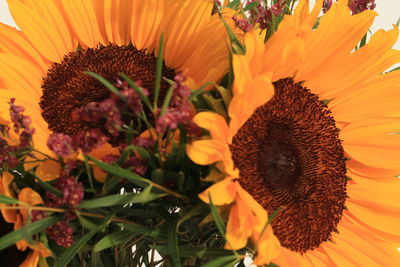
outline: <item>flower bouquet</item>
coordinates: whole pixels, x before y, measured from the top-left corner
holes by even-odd
[[[397,25],[388,31],[380,30],[372,35],[368,32],[376,15],[374,0],[317,0],[311,7],[308,0],[239,1],[181,0],[8,0],[9,9],[19,29],[0,24],[0,251],[3,266],[96,266],[247,266],[250,262],[259,266],[398,266],[400,262],[400,200],[400,146],[399,131],[400,70],[392,66],[400,61],[400,51],[391,48],[398,38]]]

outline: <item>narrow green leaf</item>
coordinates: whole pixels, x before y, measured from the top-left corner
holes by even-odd
[[[88,219],[83,216],[80,215],[78,211],[77,213],[78,217],[78,219],[81,225],[85,228],[89,230],[94,230],[98,229],[99,225],[92,222]]]
[[[151,186],[148,186],[143,192],[137,193],[128,193],[123,195],[119,194],[111,195],[95,199],[85,201],[77,207],[86,209],[93,208],[108,207],[113,206],[130,204],[143,203],[149,202],[162,197],[166,196],[168,194],[156,194],[151,192]]]
[[[232,251],[222,249],[212,248],[199,248],[185,247],[181,247],[180,246],[179,251],[181,257],[189,257],[206,258],[210,258],[224,256],[233,256],[233,255]],[[165,254],[172,255],[173,252],[171,247],[169,246],[155,246],[155,249],[161,253],[161,254]]]
[[[399,17],[396,23],[396,26],[399,27],[400,25],[400,17]]]
[[[93,250],[90,256],[90,265],[88,266],[97,267],[106,267],[102,259],[102,254],[97,252]],[[110,264],[109,266],[111,266]]]
[[[156,71],[154,89],[154,94],[153,109],[157,111],[159,97],[161,85],[162,71],[163,64],[164,44],[164,35],[162,32],[159,45],[157,60],[156,65]]]
[[[120,75],[124,80],[128,82],[129,86],[135,90],[135,91],[139,96],[145,105],[151,110],[152,110],[152,107],[149,99],[144,93],[142,89],[129,77],[125,74],[123,73],[119,73],[119,77]]]
[[[131,239],[135,237],[127,230],[123,230],[115,232],[114,232],[104,237],[98,241],[94,247],[94,251],[96,252],[100,252],[101,251],[117,245],[121,243],[122,242],[131,240]]]
[[[86,171],[86,173],[89,179],[89,183],[91,188],[91,192],[96,192],[93,182],[93,180],[92,171],[88,161],[88,159],[86,155],[84,155],[84,163]]]
[[[171,101],[172,97],[175,87],[175,85],[171,85],[168,89],[168,90],[162,105],[160,115],[158,116],[161,116],[165,114],[169,105]]]
[[[28,232],[32,235],[39,233],[46,229],[48,227],[56,223],[60,219],[57,217],[49,217],[42,220],[34,222],[35,223],[28,224],[21,228],[15,231],[9,233],[0,238],[0,250],[4,249],[13,244],[14,244],[20,240],[29,238],[24,234]]]
[[[177,228],[179,230],[180,225],[185,221],[195,216],[203,214],[206,214],[207,208],[207,206],[202,203],[200,203],[195,206],[188,211],[182,216],[180,218],[178,221]]]
[[[209,204],[211,211],[213,217],[218,230],[223,237],[225,238],[225,225],[222,218],[221,217],[218,212],[216,207],[213,204],[210,193],[209,196],[210,204]]]
[[[126,99],[114,85],[98,74],[94,72],[88,71],[83,72],[93,78],[94,78],[100,82],[108,89],[126,103],[127,103],[127,101]]]
[[[393,69],[388,72],[392,72],[395,71],[400,70],[400,67],[397,67]]]
[[[85,234],[63,253],[58,260],[55,265],[55,267],[65,267],[73,258],[78,251],[95,235],[98,230],[91,230],[91,231]]]
[[[366,33],[363,37],[361,41],[360,40],[359,48],[363,47],[366,43],[367,39],[367,37],[368,33]]]
[[[253,2],[249,3],[245,8],[244,6],[243,11],[246,11],[244,12],[251,10],[259,5],[259,2]]]
[[[236,255],[233,255],[229,256],[225,256],[219,257],[203,265],[202,267],[218,267],[235,266],[233,265],[242,259],[240,258],[239,260]]]
[[[228,107],[231,100],[233,96],[232,93],[232,91],[225,88],[221,86],[216,85],[216,88],[222,97],[223,101],[225,105],[225,107]]]
[[[177,267],[180,267],[181,265],[180,253],[178,245],[177,228],[177,220],[176,220],[169,225],[168,240],[168,245],[171,249],[171,252],[172,260],[174,264],[173,265]]]
[[[270,267],[279,267],[279,265],[272,263],[271,263],[266,266]]]
[[[55,195],[59,197],[63,196],[62,195],[61,191],[60,191],[54,187],[49,184],[50,183],[45,182],[42,180],[32,172],[30,173],[37,179],[39,186],[46,190],[47,191],[54,194]]]
[[[9,204],[23,204],[27,205],[24,203],[19,201],[19,200],[5,196],[6,195],[0,195],[0,203]]]
[[[160,229],[155,229],[137,224],[119,223],[117,224],[121,226],[125,229],[131,232],[136,233],[147,236],[157,239],[167,240],[167,233],[166,233]]]
[[[139,186],[144,187],[145,184],[151,184],[153,183],[149,180],[144,178],[130,171],[115,165],[113,165],[107,164],[96,159],[92,157],[88,156],[89,159],[102,169],[118,177],[127,179],[128,180],[134,184],[138,185]]]

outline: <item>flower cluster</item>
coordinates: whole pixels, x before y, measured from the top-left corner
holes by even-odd
[[[78,182],[72,174],[73,170],[77,167],[77,161],[68,161],[59,177],[53,187],[61,192],[61,196],[58,196],[48,191],[46,193],[45,206],[53,208],[61,208],[65,209],[64,217],[62,221],[60,221],[54,225],[47,228],[46,232],[52,240],[56,241],[58,245],[65,247],[71,246],[74,242],[73,236],[74,232],[73,228],[69,224],[69,222],[76,219],[75,208],[82,202],[84,195],[84,188],[82,183]],[[32,221],[36,221],[45,218],[46,214],[40,211],[34,211],[32,214]]]
[[[376,5],[375,0],[350,0],[348,4],[352,14],[357,14],[362,12],[363,11],[367,10],[371,10],[375,9]],[[325,13],[329,10],[332,5],[333,0],[324,0],[323,5],[323,12]]]
[[[175,88],[174,93],[169,106],[166,112],[157,118],[156,127],[157,132],[161,134],[165,133],[167,129],[174,130],[178,128],[179,124],[184,125],[189,135],[197,136],[201,133],[200,128],[195,125],[192,121],[195,111],[189,98],[191,92],[189,87],[184,84],[186,80],[186,75],[185,77],[181,72],[174,77],[175,84]]]
[[[11,145],[9,141],[11,137],[10,134],[10,128],[6,125],[0,125],[0,166],[7,166],[11,168],[15,168],[19,164],[17,153],[22,150],[27,149],[30,147],[32,140],[32,136],[35,132],[35,129],[31,127],[32,121],[30,117],[23,114],[26,109],[22,106],[15,104],[15,98],[11,98],[9,103],[10,109],[9,107],[10,117],[13,124],[13,131],[18,137],[19,143],[15,145]]]
[[[255,9],[250,10],[250,19],[253,23],[254,24],[259,24],[260,28],[263,29],[268,29],[271,23],[274,16],[277,17],[281,15],[282,15],[286,2],[285,0],[279,0],[274,4],[273,4],[269,7],[264,5],[260,0],[252,0],[247,3],[250,4],[254,2],[258,2],[258,4]]]

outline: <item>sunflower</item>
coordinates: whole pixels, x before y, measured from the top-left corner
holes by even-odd
[[[171,80],[177,72],[181,72],[188,77],[188,82],[192,88],[197,88],[208,82],[217,83],[227,70],[229,64],[228,55],[229,51],[226,39],[225,28],[216,14],[212,15],[213,0],[134,0],[8,0],[9,10],[21,31],[0,23],[0,67],[2,71],[0,79],[1,116],[9,121],[7,101],[11,98],[16,98],[16,103],[25,107],[27,115],[31,117],[36,130],[33,140],[36,149],[46,154],[53,155],[46,144],[48,136],[53,132],[73,134],[90,126],[76,123],[71,120],[71,111],[91,101],[101,101],[109,96],[108,89],[82,72],[93,71],[112,81],[116,80],[118,73],[123,72],[135,80],[141,80],[143,87],[152,88],[155,74],[157,49],[164,33],[164,64],[162,75]],[[44,181],[57,177],[59,167],[52,161],[44,161],[36,170]],[[161,95],[170,86],[164,81],[161,86]],[[110,145],[103,149],[111,149]]]
[[[324,0],[318,0],[310,13],[307,0],[301,0],[293,15],[285,16],[276,33],[264,44],[264,37],[254,30],[245,36],[246,55],[233,55],[234,75],[233,98],[229,105],[229,123],[220,115],[210,112],[199,112],[194,119],[195,123],[209,131],[211,138],[194,141],[186,150],[193,162],[204,165],[215,163],[225,177],[200,194],[200,198],[208,203],[212,200],[214,205],[230,207],[226,236],[226,249],[242,249],[250,240],[257,250],[255,264],[266,264],[272,262],[281,266],[399,266],[400,254],[396,249],[400,243],[400,181],[397,177],[400,173],[400,121],[398,117],[400,94],[400,71],[384,72],[394,64],[400,62],[400,51],[391,49],[398,37],[398,27],[388,31],[378,30],[364,47],[354,49],[371,25],[377,13],[368,10],[351,17],[347,0],[339,0],[320,20],[318,27],[313,29]],[[276,214],[270,224],[268,217]]]

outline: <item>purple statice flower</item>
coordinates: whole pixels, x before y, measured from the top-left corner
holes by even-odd
[[[252,29],[252,25],[245,19],[236,17],[237,16],[233,16],[232,19],[235,23],[235,26],[241,30],[246,33]]]
[[[66,221],[59,221],[54,225],[47,228],[46,231],[50,238],[55,241],[60,246],[68,248],[69,247],[74,243],[73,235],[74,231],[72,227],[70,227]]]
[[[95,149],[100,147],[105,144],[106,144],[109,138],[103,134],[103,133],[100,129],[94,128],[96,129],[91,129],[87,131],[81,131],[77,133],[74,137],[74,141],[77,145],[82,151],[84,153],[88,153]]]
[[[77,149],[78,148],[72,137],[68,135],[60,133],[54,133],[49,136],[47,143],[47,145],[51,151],[52,150],[56,155],[63,157],[69,156],[70,155],[74,153]]]

